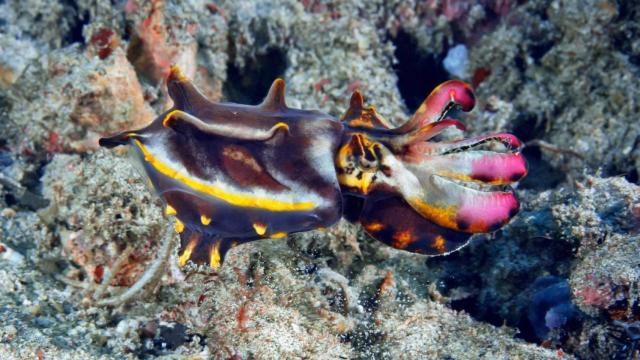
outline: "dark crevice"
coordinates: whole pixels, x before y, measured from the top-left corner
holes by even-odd
[[[259,54],[252,58],[245,59],[244,67],[238,67],[234,61],[230,61],[227,65],[227,79],[223,88],[226,100],[237,103],[246,104],[258,104],[264,99],[273,81],[279,77],[283,77],[287,67],[287,59],[286,52],[279,48],[270,48],[262,54]]]
[[[556,43],[552,40],[548,40],[546,41],[542,41],[534,44],[530,46],[529,51],[530,56],[537,62],[552,49],[555,44]]]
[[[626,180],[632,183],[639,184],[639,176],[638,169],[632,169],[632,170],[625,174],[625,176]]]
[[[63,46],[66,46],[77,43],[84,44],[83,28],[90,23],[90,16],[88,12],[81,12],[78,7],[77,3],[74,1],[68,1],[64,3],[65,7],[69,13],[68,19],[70,28],[68,32],[63,36],[62,41]]]
[[[520,183],[520,187],[527,189],[545,190],[554,188],[558,185],[566,180],[566,174],[560,170],[555,168],[547,161],[543,158],[542,153],[539,147],[530,146],[523,149],[522,153],[527,160],[528,174]],[[545,132],[546,120],[535,114],[530,112],[522,112],[515,118],[512,132],[516,136],[524,143],[534,140],[544,138]]]
[[[519,184],[519,188],[539,190],[541,191],[554,188],[566,181],[566,173],[554,167],[547,161],[543,158],[542,153],[539,147],[525,147],[522,152],[527,162],[528,174]]]
[[[637,66],[640,66],[640,52],[634,43],[640,34],[640,25],[638,21],[640,18],[640,7],[633,2],[620,2],[618,5],[618,16],[612,27],[612,34],[611,38],[613,47],[617,49],[627,56],[629,62]]]
[[[540,320],[531,314],[537,311],[547,312],[545,308],[540,309],[544,304],[536,304],[533,300],[534,296],[546,288],[539,286],[540,280],[546,276],[552,276],[559,282],[564,281],[568,278],[571,262],[574,256],[571,244],[539,237],[528,239],[497,239],[477,242],[473,249],[467,248],[443,258],[431,258],[426,262],[429,268],[439,272],[438,291],[445,296],[453,298],[450,304],[452,309],[465,311],[477,320],[500,326],[505,324],[518,328],[520,332],[518,337],[530,342],[538,342],[542,340],[536,330],[540,328]],[[509,246],[517,247],[518,255],[511,255],[512,263],[505,268],[509,271],[508,282],[503,283],[500,279],[504,275],[496,275],[495,268],[503,260],[500,256],[509,255],[503,249],[505,241],[514,242]],[[469,295],[458,296],[465,293]]]
[[[444,81],[449,80],[449,76],[442,64],[442,58],[441,54],[429,54],[420,50],[416,39],[411,35],[401,30],[395,37],[391,37],[391,40],[395,46],[394,54],[397,62],[394,66],[394,70],[398,78],[398,87],[405,104],[411,113],[415,111],[430,92],[434,88]]]
[[[521,111],[514,120],[512,133],[525,143],[531,140],[543,137],[545,128],[546,121],[534,113],[525,111]]]
[[[526,54],[519,53],[514,59],[514,64],[515,68],[517,68],[520,73],[524,73],[526,71],[527,65],[526,58]]]
[[[35,211],[49,205],[49,200],[43,197],[42,192],[41,178],[44,174],[45,168],[47,161],[34,159],[32,163],[37,164],[32,171],[28,171],[24,172],[22,180],[18,183],[8,179],[0,178],[0,186],[4,187],[3,196],[3,200],[6,205],[21,210],[26,210]],[[0,158],[6,166],[11,166],[15,160],[10,156],[1,156]],[[6,152],[0,151],[0,155]],[[0,166],[0,170],[4,167]]]
[[[206,336],[199,333],[194,333],[191,329],[180,323],[175,322],[169,323],[161,323],[158,321],[151,321],[140,327],[141,339],[144,345],[135,351],[139,358],[147,358],[165,355],[172,354],[175,349],[187,343],[191,343],[193,347],[204,347],[206,344]]]

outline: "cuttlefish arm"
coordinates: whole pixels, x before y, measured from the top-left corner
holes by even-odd
[[[373,193],[367,198],[360,217],[360,222],[367,233],[374,238],[394,248],[426,255],[443,255],[459,249],[465,245],[472,234],[453,230],[443,227],[424,217],[413,209],[401,196],[385,193]]]
[[[458,108],[465,112],[470,111],[475,105],[475,96],[471,87],[464,82],[457,80],[450,80],[441,84],[433,90],[423,102],[414,114],[411,119],[401,126],[393,130],[395,134],[403,134],[419,130],[429,124],[443,120],[451,110]]]

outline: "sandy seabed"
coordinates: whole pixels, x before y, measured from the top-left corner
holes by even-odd
[[[420,359],[500,359],[601,358],[637,359],[640,336],[640,189],[637,182],[640,165],[640,4],[633,1],[590,0],[582,2],[541,0],[301,1],[79,1],[0,0],[0,359]],[[343,221],[328,229],[255,242],[232,249],[220,271],[178,267],[177,245],[159,276],[141,295],[120,306],[100,306],[100,298],[117,296],[135,283],[154,260],[170,221],[163,214],[162,204],[121,149],[107,150],[97,147],[98,137],[146,124],[171,106],[164,83],[171,63],[176,63],[211,100],[258,104],[275,78],[286,79],[288,106],[322,111],[338,117],[347,109],[351,93],[357,89],[388,120],[396,125],[407,120],[431,89],[446,79],[459,78],[475,86],[478,103],[472,112],[460,115],[469,135],[507,131],[522,139],[530,174],[516,186],[522,210],[508,225],[490,235],[476,235],[467,247],[449,256],[432,258],[393,249],[368,237],[359,226]],[[454,68],[443,65],[449,51],[460,44],[468,51]]]

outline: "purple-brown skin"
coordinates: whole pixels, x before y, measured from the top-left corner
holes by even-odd
[[[173,66],[166,85],[175,106],[142,129],[124,132],[101,140],[101,146],[133,145],[153,185],[166,204],[166,214],[176,216],[176,230],[181,237],[180,264],[191,261],[217,268],[223,263],[226,252],[236,245],[265,238],[279,238],[291,233],[332,226],[342,215],[351,221],[360,222],[371,236],[395,248],[430,255],[445,254],[464,246],[473,233],[495,231],[517,213],[518,203],[512,191],[480,191],[465,187],[448,179],[474,182],[494,186],[516,182],[526,174],[524,158],[519,152],[521,143],[510,134],[498,134],[451,142],[434,142],[428,141],[448,126],[464,129],[460,121],[444,118],[452,107],[470,111],[475,103],[473,92],[467,84],[459,81],[449,81],[436,88],[410,121],[394,129],[370,107],[364,108],[361,93],[354,93],[349,108],[340,121],[322,112],[287,108],[284,97],[284,81],[276,80],[262,104],[255,106],[210,102]]]

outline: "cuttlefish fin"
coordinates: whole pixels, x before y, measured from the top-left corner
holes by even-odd
[[[278,78],[272,84],[264,100],[260,105],[262,108],[275,111],[282,110],[287,108],[285,97],[285,89],[286,87],[284,79]]]
[[[174,64],[170,68],[170,72],[167,81],[167,87],[169,95],[174,103],[174,108],[180,110],[187,112],[191,112],[197,108],[201,108],[202,106],[211,104],[211,102],[197,89],[189,78],[183,74],[179,66]]]

